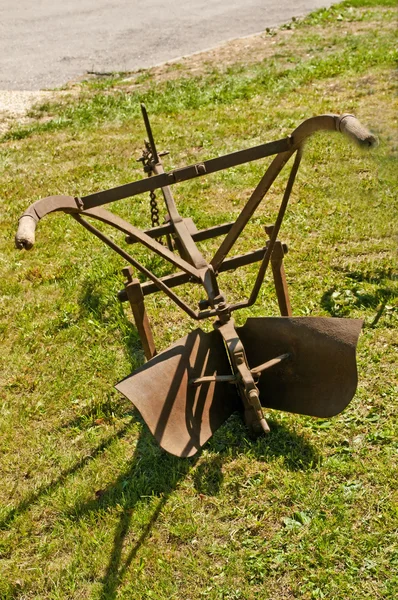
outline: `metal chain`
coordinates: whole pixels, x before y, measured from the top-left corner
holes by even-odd
[[[142,162],[144,170],[150,178],[153,175],[152,168],[153,155],[151,147],[148,141],[145,141],[145,149],[142,155],[137,161]],[[151,190],[150,195],[150,201],[151,219],[152,227],[156,227],[160,225],[158,205],[155,192]],[[155,238],[159,243],[163,243],[161,238]]]
[[[150,194],[150,198],[151,216],[152,227],[156,227],[160,225],[159,216],[159,211],[155,192],[151,190]]]

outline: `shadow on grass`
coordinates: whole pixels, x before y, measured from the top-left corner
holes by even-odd
[[[118,589],[128,569],[141,547],[146,541],[172,493],[177,489],[180,482],[194,469],[192,476],[194,487],[198,494],[217,495],[223,483],[222,468],[225,461],[243,454],[264,462],[282,457],[286,467],[291,470],[311,469],[320,461],[315,450],[304,438],[274,420],[270,422],[271,434],[251,440],[239,414],[235,413],[214,435],[206,446],[212,455],[204,458],[195,470],[194,468],[201,456],[201,451],[195,457],[183,459],[168,454],[159,447],[148,430],[144,425],[129,467],[119,475],[117,479],[104,490],[97,490],[95,498],[83,504],[77,504],[69,515],[72,520],[79,520],[89,513],[121,506],[121,514],[114,532],[111,551],[102,581],[102,589],[99,596],[100,600],[112,600],[117,597]],[[127,425],[101,443],[88,455],[60,474],[58,478],[29,495],[0,522],[0,527],[7,527],[13,519],[25,511],[42,497],[54,491],[88,463],[98,457],[117,439],[124,438],[133,423]],[[131,536],[132,522],[137,504],[148,502],[156,504],[150,517],[142,528],[139,537],[130,548],[126,548],[126,538]]]
[[[286,469],[293,471],[311,470],[319,464],[320,457],[317,451],[304,437],[275,419],[267,419],[270,427],[270,434],[252,437],[238,413],[234,413],[222,428],[218,430],[208,443],[207,447],[223,458],[229,457],[234,458],[240,455],[244,454],[258,461],[268,462],[278,459],[282,459]]]
[[[341,268],[334,268],[345,275],[346,282],[339,287],[334,287],[326,291],[323,295],[321,301],[322,307],[334,317],[346,317],[350,315],[351,310],[359,308],[366,309],[375,309],[376,313],[373,320],[369,326],[375,327],[383,315],[385,315],[388,304],[392,299],[396,297],[396,291],[392,282],[397,281],[397,276],[391,267],[387,268],[378,268],[359,270],[349,270]],[[374,288],[370,291],[365,291],[361,284],[371,284]]]
[[[64,470],[60,475],[49,483],[41,486],[36,490],[28,495],[16,506],[11,509],[6,516],[0,519],[0,529],[5,529],[12,523],[13,519],[23,513],[42,497],[54,491],[60,486],[65,483],[70,476],[76,473],[87,464],[105,451],[116,439],[120,439],[126,435],[132,424],[128,424],[123,427],[115,434],[110,436],[102,442],[87,455],[87,454],[68,469]]]
[[[95,499],[81,505],[76,505],[70,518],[80,520],[88,513],[118,507],[122,509],[118,522],[115,528],[111,551],[102,581],[103,586],[99,598],[103,600],[110,600],[116,598],[119,585],[122,583],[125,574],[141,547],[148,537],[167,503],[168,499],[198,460],[199,456],[189,459],[180,459],[161,450],[152,437],[148,429],[144,426],[128,469],[121,473],[115,482],[105,489],[98,491]],[[131,547],[127,547],[126,538],[131,536],[132,522],[138,504],[144,505],[149,503],[154,506],[151,516],[142,527],[138,537]]]
[[[248,454],[256,460],[267,461],[283,456],[286,467],[291,470],[312,469],[320,460],[313,447],[302,437],[276,422],[271,423],[272,430],[269,436],[251,440],[238,414],[234,414],[214,435],[206,447],[213,455],[203,457],[196,469],[195,467],[201,456],[201,451],[195,457],[182,459],[168,454],[159,447],[145,425],[144,425],[129,467],[106,489],[98,491],[95,499],[75,506],[69,517],[78,520],[82,519],[91,512],[104,511],[117,507],[121,507],[121,514],[114,532],[111,552],[102,582],[103,586],[99,598],[103,600],[112,600],[117,597],[118,589],[127,571],[140,549],[151,533],[152,529],[166,505],[169,498],[191,471],[194,488],[199,495],[218,495],[223,481],[222,468],[225,461],[241,454]],[[140,534],[130,548],[126,548],[126,539],[131,537],[133,526],[132,524],[136,508],[143,503],[155,504],[150,517],[142,527]]]
[[[80,311],[80,317],[92,317],[98,322],[105,325],[111,323],[112,327],[118,327],[121,331],[127,356],[131,364],[132,371],[143,364],[144,360],[144,355],[138,333],[136,328],[126,315],[126,311],[122,302],[118,301],[114,294],[110,293],[105,281],[88,279],[84,282],[79,299]]]
[[[69,514],[69,519],[78,521],[93,512],[104,511],[117,507],[120,512],[113,536],[112,546],[103,577],[99,600],[112,600],[117,597],[119,588],[128,569],[147,539],[165,507],[169,498],[188,474],[193,470],[192,477],[195,490],[200,495],[218,495],[223,482],[222,468],[225,462],[239,455],[245,455],[255,460],[265,462],[282,458],[287,469],[294,471],[313,468],[319,461],[316,451],[304,438],[276,421],[270,423],[272,433],[252,440],[239,415],[235,413],[215,434],[206,446],[212,455],[203,457],[196,469],[196,464],[201,457],[201,451],[193,458],[181,459],[164,452],[157,444],[144,424],[130,463],[106,489],[97,490],[94,498],[86,502],[76,504]],[[115,434],[105,440],[87,456],[76,462],[71,468],[64,471],[58,478],[29,495],[5,517],[0,526],[6,526],[18,515],[29,509],[31,505],[66,482],[68,477],[76,473],[90,461],[95,459],[118,438],[126,435],[130,425],[126,425]],[[133,370],[140,362],[136,345],[137,335],[134,328],[127,319],[123,310],[118,308],[116,317],[125,333],[123,339]],[[108,303],[103,301],[95,289],[89,286],[83,291],[82,310],[94,315],[96,319],[107,322]],[[137,527],[138,509],[149,503],[150,516],[143,525],[136,540],[131,544],[131,536]],[[91,420],[95,415],[91,413],[81,416],[65,425],[81,427],[86,420]]]

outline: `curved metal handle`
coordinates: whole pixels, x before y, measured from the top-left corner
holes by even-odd
[[[15,244],[18,249],[24,249],[28,250],[32,248],[35,242],[35,231],[38,221],[46,215],[53,212],[60,211],[67,213],[75,213],[79,211],[79,203],[80,199],[69,196],[64,196],[58,195],[44,198],[33,203],[28,208],[20,218],[17,232],[15,236]]]
[[[16,248],[30,250],[33,246],[35,242],[35,233],[37,221],[33,216],[28,215],[24,215],[20,218],[17,232],[15,236],[15,242]]]
[[[344,114],[339,117],[337,125],[338,130],[354,140],[359,146],[370,148],[378,145],[378,138],[375,136],[364,127],[354,115],[350,114]]]
[[[337,131],[343,133],[354,141],[359,145],[366,148],[375,147],[378,143],[378,139],[363,126],[354,115],[348,114],[336,115],[338,114],[325,114],[309,118],[304,121],[292,132],[291,137],[294,146],[297,147],[305,141],[310,136],[319,131]]]

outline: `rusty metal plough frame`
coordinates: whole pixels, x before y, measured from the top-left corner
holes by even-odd
[[[292,319],[283,265],[286,246],[277,239],[302,156],[303,144],[308,137],[320,130],[343,132],[363,146],[373,146],[377,140],[351,115],[322,115],[307,119],[285,138],[166,172],[156,148],[146,109],[141,106],[148,138],[141,160],[148,177],[122,186],[81,197],[51,196],[33,203],[21,217],[16,238],[16,247],[28,249],[34,245],[36,223],[46,215],[56,211],[68,213],[79,223],[111,248],[148,280],[142,283],[134,277],[130,266],[122,270],[126,278],[125,287],[119,294],[120,301],[129,301],[148,363],[117,386],[140,410],[159,443],[167,450],[180,456],[188,456],[194,453],[237,406],[236,395],[242,399],[246,423],[256,431],[268,431],[259,396],[268,396],[268,390],[275,388],[275,393],[264,405],[323,417],[340,412],[352,398],[356,387],[356,367],[341,365],[351,360],[361,325],[360,321],[345,319]],[[228,223],[198,231],[191,219],[181,218],[170,187],[175,184],[270,156],[274,158],[234,223]],[[296,356],[301,378],[311,379],[312,375],[300,366],[313,358],[300,359],[293,347],[310,346],[319,335],[327,339],[325,354],[317,368],[319,378],[330,353],[341,354],[336,368],[348,383],[337,399],[317,402],[308,400],[308,391],[293,392],[294,401],[288,399],[294,377],[289,374],[288,393],[267,375],[273,370],[282,382],[291,370],[292,359]],[[172,349],[157,355],[144,301],[145,296],[160,290],[195,321],[215,317],[215,331],[209,335],[197,330],[180,341],[178,352]],[[275,223],[266,229],[269,239],[262,249],[229,258],[233,246],[280,172],[294,155],[293,162]],[[271,263],[281,315],[289,319],[267,319],[239,328],[235,327],[232,312],[255,304],[268,267]],[[140,243],[178,269],[175,274],[158,277],[89,221],[87,217],[101,221],[125,234],[128,244]],[[107,204],[146,192],[151,193],[152,229],[143,231],[102,207]],[[259,268],[249,297],[230,305],[218,286],[218,274],[259,261]],[[201,285],[205,294],[197,309],[192,308],[173,289],[185,283]],[[225,236],[210,262],[203,256],[196,243],[221,235]],[[166,222],[161,225],[154,190],[161,190],[167,213]],[[255,330],[269,340],[269,353],[263,354]],[[181,376],[177,386],[174,379],[180,368]],[[165,393],[156,390],[163,385],[169,386]],[[199,401],[203,402],[199,411],[192,409]],[[297,327],[300,331],[298,341],[294,342]],[[315,394],[321,393],[315,380]],[[320,341],[312,353],[318,354]],[[332,346],[338,337],[340,346]],[[277,370],[285,362],[284,372]],[[285,341],[280,345],[278,341],[281,336]],[[154,375],[147,375],[150,366]],[[279,402],[274,395],[283,396]],[[152,410],[147,413],[148,402]]]

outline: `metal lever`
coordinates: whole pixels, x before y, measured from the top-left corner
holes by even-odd
[[[232,375],[213,375],[196,378],[190,380],[189,383],[190,385],[197,386],[205,383],[216,382],[233,383],[237,383],[238,379],[236,376],[231,374]],[[266,362],[252,369],[250,369],[250,373],[254,376],[260,376],[262,372],[273,367],[280,363],[284,360],[290,357],[290,353],[285,353]]]

